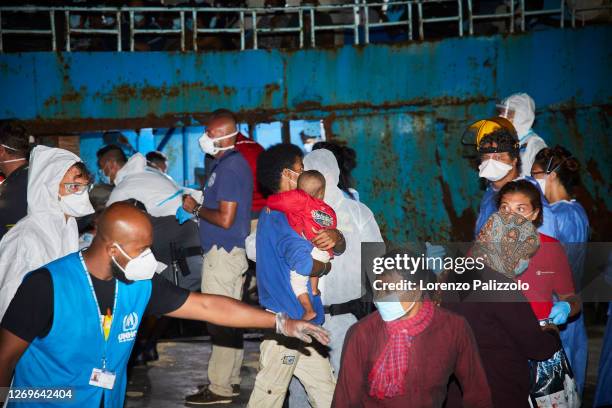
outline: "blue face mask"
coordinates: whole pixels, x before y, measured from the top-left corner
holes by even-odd
[[[391,321],[396,320],[403,316],[408,312],[404,310],[402,305],[396,295],[390,295],[379,301],[374,302],[383,320],[387,322]]]
[[[109,176],[108,176],[104,173],[103,169],[98,169],[97,176],[98,181],[101,183],[110,185],[112,184]]]
[[[524,259],[520,259],[518,264],[515,268],[514,271],[514,275],[517,276],[521,274],[527,269],[529,264],[529,260]]]

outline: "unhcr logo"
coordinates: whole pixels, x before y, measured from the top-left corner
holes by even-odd
[[[138,327],[139,319],[137,313],[133,312],[124,316],[122,324],[122,332],[118,336],[118,340],[120,343],[124,342],[133,341],[136,337]]]

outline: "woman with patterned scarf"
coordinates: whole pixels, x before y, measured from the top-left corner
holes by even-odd
[[[561,347],[555,326],[547,326],[542,330],[527,299],[520,290],[494,290],[475,289],[467,292],[456,293],[444,292],[442,306],[465,317],[474,332],[490,388],[494,407],[529,407],[530,379],[529,360],[543,361],[551,357]],[[521,279],[528,263],[540,247],[540,240],[535,225],[528,219],[521,215],[510,212],[499,212],[493,214],[482,228],[472,249],[471,257],[482,259],[485,266],[481,271],[475,268],[462,274],[449,274],[449,282],[469,283],[474,288],[473,281],[488,282],[492,280],[500,284],[511,283]],[[459,388],[451,384],[446,408],[462,407]]]
[[[341,366],[332,407],[442,407],[446,397],[447,385],[453,373],[460,383],[463,391],[463,401],[466,407],[492,407],[490,392],[472,331],[464,319],[446,310],[438,308],[430,300],[427,294],[418,289],[421,281],[426,283],[434,279],[428,271],[388,270],[375,278],[387,283],[404,281],[413,282],[417,289],[391,292],[375,291],[375,302],[378,310],[352,326],[347,335],[343,351]],[[390,252],[385,258],[393,258],[401,252]]]

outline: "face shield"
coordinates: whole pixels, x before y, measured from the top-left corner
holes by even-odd
[[[515,110],[510,104],[507,100],[505,103],[501,103],[496,105],[496,108],[497,116],[508,120],[512,122],[515,116]]]

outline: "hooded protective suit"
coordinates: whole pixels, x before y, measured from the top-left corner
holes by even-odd
[[[526,93],[517,93],[508,97],[502,101],[502,105],[506,105],[510,110],[514,111],[514,116],[512,122],[517,132],[520,144],[521,170],[521,176],[530,176],[533,163],[536,155],[539,151],[547,146],[544,140],[531,129],[535,118],[535,104],[533,99]]]
[[[336,213],[337,219],[337,227],[344,235],[346,242],[346,249],[344,253],[332,259],[332,268],[330,273],[320,278],[319,285],[323,304],[327,306],[344,303],[362,297],[361,272],[361,242],[383,242],[378,225],[371,210],[364,204],[349,198],[337,187],[339,180],[340,171],[335,156],[328,149],[319,149],[307,154],[304,159],[304,170],[317,170],[325,176],[326,184],[324,200]],[[339,371],[341,354],[347,331],[357,320],[354,315],[348,313],[334,316],[327,315],[323,327],[330,331],[329,355],[331,363],[336,375]],[[290,395],[289,406],[299,408],[309,406],[307,396],[299,380],[293,379],[290,385]]]
[[[360,298],[362,294],[361,277],[361,242],[383,242],[378,225],[371,210],[364,204],[346,197],[338,186],[340,172],[335,156],[327,149],[318,149],[305,156],[304,161],[304,170],[316,170],[322,173],[326,181],[326,185],[324,201],[336,211],[338,228],[343,234],[346,241],[346,250],[342,255],[335,257],[332,261],[332,273],[321,278],[319,285],[322,295],[323,305],[337,304]]]
[[[27,191],[28,203],[28,215],[17,223],[0,241],[0,319],[2,318],[20,284],[27,273],[79,249],[78,227],[75,218],[69,217],[67,221],[59,203],[59,188],[60,182],[70,167],[81,160],[78,156],[64,149],[37,146],[31,151]],[[93,206],[88,214],[94,213]]]
[[[174,216],[177,210],[182,204],[182,194],[186,189],[178,186],[171,178],[166,176],[157,170],[147,166],[146,158],[141,153],[135,153],[117,173],[114,181],[115,187],[112,192],[106,205],[109,206],[113,203],[130,199],[135,199],[143,203],[148,213],[153,217]]]

